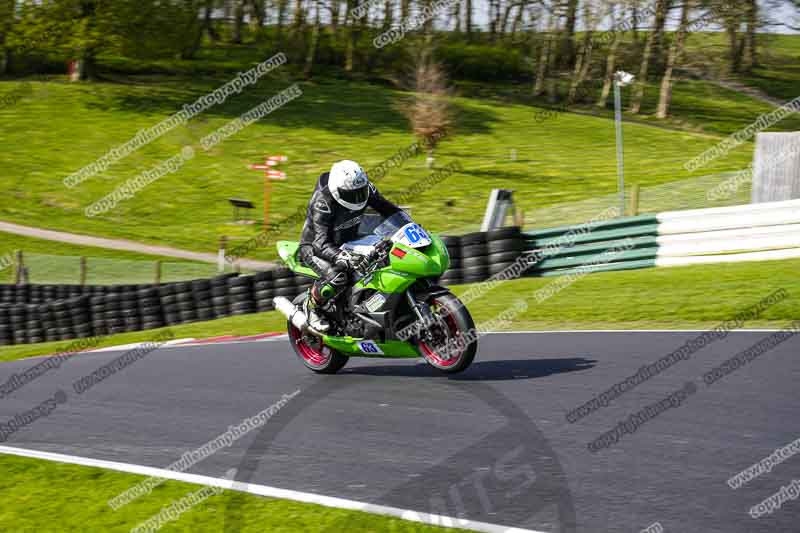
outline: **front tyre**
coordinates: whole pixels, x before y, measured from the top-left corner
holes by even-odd
[[[467,308],[453,294],[444,294],[431,297],[427,302],[433,314],[437,319],[435,324],[429,327],[427,332],[422,334],[418,342],[419,347],[427,363],[444,373],[453,374],[463,371],[471,365],[477,352],[477,342],[473,320]]]
[[[322,339],[304,333],[289,321],[287,321],[287,328],[290,342],[296,354],[306,367],[317,373],[324,374],[334,374],[344,367],[350,358],[323,344]],[[308,293],[304,293],[295,298],[293,304],[302,306]]]

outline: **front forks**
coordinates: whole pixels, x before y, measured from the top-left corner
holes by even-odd
[[[410,306],[419,321],[419,327],[417,333],[417,337],[427,340],[431,340],[434,336],[431,330],[436,324],[436,320],[429,306],[425,303],[419,303],[413,290],[414,289],[409,288],[406,293],[407,299]]]

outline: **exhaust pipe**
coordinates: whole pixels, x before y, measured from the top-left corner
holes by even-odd
[[[273,298],[274,307],[279,311],[296,327],[302,331],[309,329],[307,316],[301,308],[291,303],[287,298],[280,296]]]

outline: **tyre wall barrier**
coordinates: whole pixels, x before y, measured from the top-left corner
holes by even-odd
[[[0,286],[0,295],[4,295],[0,304],[0,345],[21,344],[64,340],[145,330],[256,312],[272,310],[274,296],[293,298],[310,287],[312,281],[284,269],[243,276],[229,274],[207,279],[147,286],[132,285],[82,287],[76,286],[66,288],[30,285],[20,286]],[[50,300],[31,303],[17,303],[17,299],[29,298],[33,295],[37,298],[52,295]]]
[[[208,279],[152,285],[79,286],[75,285],[0,285],[0,345],[32,343],[123,333],[272,310],[274,297],[281,296],[292,299],[309,288],[313,281],[284,268],[245,276],[227,274]],[[482,281],[513,264],[526,249],[526,240],[518,227],[444,238],[451,260],[450,268],[440,280],[450,285]]]
[[[595,222],[528,232],[512,227],[443,238],[450,257],[450,268],[440,277],[441,284],[450,285],[481,282],[506,271],[505,279],[522,276],[547,276],[714,263],[800,258],[800,199],[784,202],[673,212]],[[142,330],[272,310],[274,297],[283,296],[292,299],[309,288],[313,280],[284,269],[244,276],[228,274],[208,279],[153,285],[76,286],[72,285],[0,285],[0,345],[43,342]]]

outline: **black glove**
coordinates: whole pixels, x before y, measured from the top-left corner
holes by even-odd
[[[335,264],[340,268],[357,271],[365,269],[368,264],[366,258],[358,254],[352,254],[348,252],[340,252],[336,258]]]

